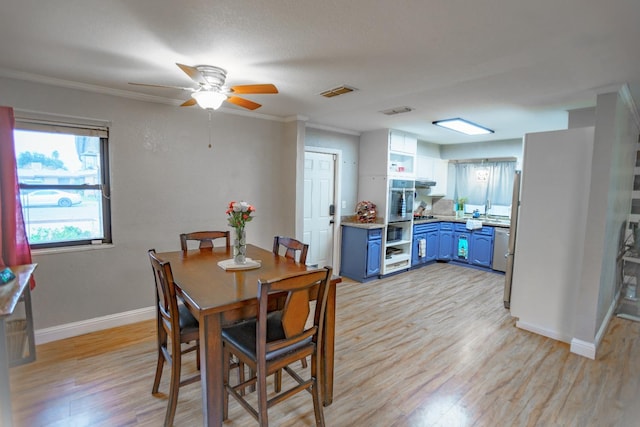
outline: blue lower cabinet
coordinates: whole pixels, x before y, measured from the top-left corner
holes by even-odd
[[[435,261],[437,258],[439,246],[439,231],[429,231],[426,235],[426,256],[425,262]]]
[[[453,248],[452,261],[464,263],[469,263],[469,254],[471,241],[470,240],[470,231],[466,229],[466,225],[459,223],[454,223],[453,240]]]
[[[367,253],[366,276],[364,277],[370,278],[368,277],[376,276],[380,274],[380,269],[382,245],[382,240],[373,238],[369,240],[367,244]]]
[[[493,252],[494,228],[492,227],[483,227],[479,230],[475,230],[471,233],[470,258],[470,264],[491,269]]]
[[[438,248],[437,259],[443,261],[451,261],[453,256],[453,224],[449,222],[440,223],[439,238],[439,244]]]
[[[427,224],[416,224],[413,229],[412,252],[412,267],[418,266],[430,262],[434,261],[437,259],[439,247],[439,223],[429,223]]]
[[[379,277],[381,264],[382,248],[382,228],[371,229],[359,227],[343,226],[342,229],[340,275],[357,281],[364,282]]]
[[[414,267],[423,263],[424,256],[421,257],[421,252],[420,246],[423,239],[426,247],[426,233],[416,234],[414,230],[412,245],[412,259],[411,266]]]
[[[466,232],[461,232],[455,231],[453,234],[453,250],[452,261],[464,263],[468,263],[469,261],[470,238],[470,234]]]

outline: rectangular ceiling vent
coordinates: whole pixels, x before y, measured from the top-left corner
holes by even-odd
[[[344,85],[338,87],[330,89],[320,93],[320,95],[325,97],[330,98],[348,93],[352,92],[356,90],[355,88]]]
[[[393,115],[410,112],[413,111],[413,108],[406,106],[401,106],[403,107],[398,107],[381,111],[381,113],[385,114],[386,115]]]

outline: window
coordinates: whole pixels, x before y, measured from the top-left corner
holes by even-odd
[[[96,126],[65,124],[55,122],[16,118],[14,134],[18,179],[26,231],[30,246],[35,249],[111,242],[108,153],[108,129],[104,126]]]
[[[464,161],[456,163],[455,168],[456,178],[454,199],[465,199],[465,213],[469,213],[476,209],[482,214],[505,216],[510,215],[510,206],[512,202],[513,181],[515,173],[516,161]]]

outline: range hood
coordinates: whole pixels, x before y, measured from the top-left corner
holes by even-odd
[[[417,179],[415,182],[415,188],[430,188],[436,186],[436,182],[432,180],[424,179]]]

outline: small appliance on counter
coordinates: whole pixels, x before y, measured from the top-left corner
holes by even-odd
[[[413,213],[414,217],[419,217],[424,215],[425,207],[426,209],[427,205],[424,201],[421,201],[419,205]]]

